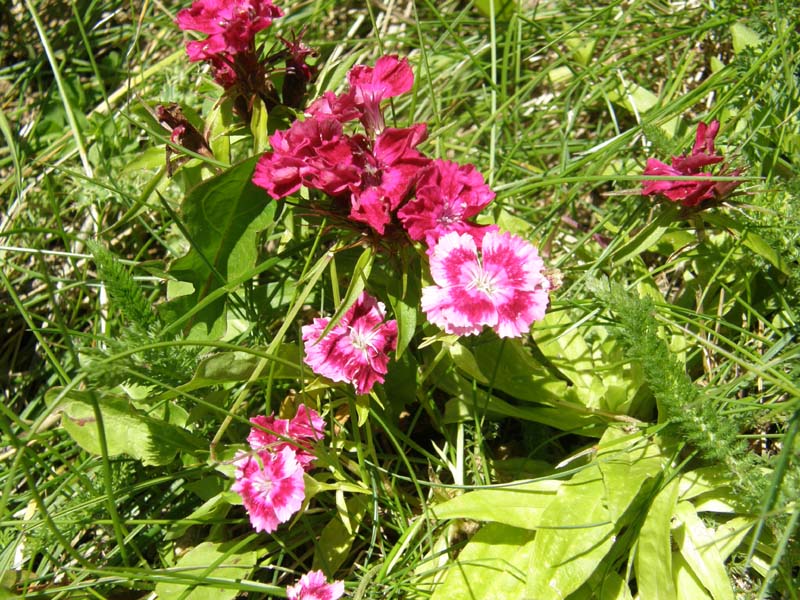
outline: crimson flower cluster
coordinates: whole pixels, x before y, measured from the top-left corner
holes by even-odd
[[[707,202],[721,200],[739,185],[739,181],[713,181],[708,179],[713,174],[703,171],[707,167],[723,162],[724,158],[715,152],[715,141],[720,125],[719,121],[715,120],[708,124],[700,122],[697,129],[695,142],[689,155],[673,156],[670,166],[654,158],[649,158],[643,174],[647,176],[690,177],[694,179],[670,180],[644,180],[642,194],[647,195],[661,195],[688,208],[695,207]],[[741,172],[737,169],[727,174],[724,165],[718,174],[736,176]]]
[[[533,321],[541,319],[548,304],[550,283],[543,273],[543,264],[535,247],[523,239],[492,226],[480,226],[473,219],[496,198],[476,167],[428,157],[418,149],[427,136],[427,126],[421,122],[406,128],[387,128],[382,103],[413,89],[413,72],[407,60],[390,55],[381,57],[374,66],[356,65],[348,74],[349,87],[343,94],[326,93],[306,108],[306,119],[294,122],[287,130],[274,132],[270,140],[273,148],[259,159],[252,181],[275,199],[285,198],[303,187],[321,192],[352,226],[397,240],[399,232],[409,243],[421,242],[426,248],[434,284],[422,290],[422,308],[430,321],[453,335],[475,335],[488,326],[503,338],[525,335]],[[335,381],[351,383],[359,395],[369,392],[386,375],[389,355],[396,347],[397,322],[386,319],[385,306],[365,292],[334,327],[323,335],[331,319],[318,319],[303,328],[306,362],[314,372]]]
[[[276,63],[283,61],[281,95],[283,104],[295,108],[302,106],[307,85],[316,74],[315,69],[306,63],[306,58],[315,53],[298,38],[290,40],[279,38],[285,48],[262,59],[255,43],[255,37],[257,33],[270,27],[274,19],[283,16],[283,11],[269,0],[196,0],[190,8],[179,11],[176,17],[176,23],[183,31],[194,31],[207,35],[205,39],[188,41],[185,48],[191,62],[203,61],[209,64],[216,82],[232,94],[238,111],[249,117],[249,108],[253,96],[261,97],[268,109],[282,102],[271,79]]]
[[[311,451],[312,444],[324,437],[324,422],[317,412],[301,404],[294,418],[286,420],[271,416],[258,416],[251,419],[253,426],[247,439],[252,451],[237,453],[236,462],[235,482],[230,489],[240,495],[251,522],[256,531],[274,532],[279,524],[287,521],[300,509],[305,498],[304,473],[312,468],[315,457]]]

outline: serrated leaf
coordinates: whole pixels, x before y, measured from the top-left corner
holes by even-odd
[[[562,482],[558,480],[546,480],[521,484],[509,483],[498,489],[485,489],[472,491],[430,508],[431,512],[436,519],[467,519],[500,523],[513,527],[525,529],[535,529],[547,524],[542,521],[542,514],[555,497]]]
[[[497,523],[490,523],[477,532],[460,553],[454,564],[450,566],[444,579],[436,588],[431,600],[467,599],[472,600],[502,600],[525,598],[525,574],[532,550],[532,543],[534,532]]]
[[[237,551],[235,547],[241,543],[232,541],[223,543],[204,542],[193,548],[179,559],[175,566],[173,578],[182,580],[178,582],[168,582],[162,581],[156,584],[155,592],[159,600],[231,600],[239,594],[237,583],[248,576],[257,562],[258,555],[256,551]],[[214,583],[207,582],[208,579],[214,579]],[[209,584],[203,586],[204,580]]]
[[[206,447],[206,443],[182,428],[151,417],[139,410],[125,398],[95,394],[102,416],[108,456],[124,454],[141,461],[145,465],[164,465],[170,463],[179,451],[195,451]],[[72,438],[86,451],[97,455],[101,454],[98,425],[89,392],[71,390],[59,400],[54,409],[62,412],[62,425]],[[60,390],[54,389],[47,392],[49,402],[54,402]]]
[[[222,288],[227,293],[233,292],[226,285],[254,268],[257,256],[256,235],[272,222],[276,204],[269,200],[264,192],[250,181],[257,156],[237,165],[220,175],[205,181],[190,192],[182,204],[182,220],[184,231],[191,245],[190,252],[174,262],[169,272],[172,277],[192,285],[194,290],[169,302],[161,308],[166,322],[175,320],[213,292]],[[205,306],[188,321],[186,328],[195,337],[222,337],[226,327],[226,294],[221,294],[219,298]]]

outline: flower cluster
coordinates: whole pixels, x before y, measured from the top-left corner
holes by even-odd
[[[305,495],[304,473],[310,469],[315,458],[311,451],[311,445],[324,436],[324,422],[314,410],[301,405],[294,418],[288,420],[269,416],[258,416],[251,419],[253,426],[247,439],[253,451],[237,453],[235,481],[230,489],[240,495],[251,522],[256,531],[272,532],[301,508]]]
[[[705,168],[722,162],[724,158],[715,152],[715,139],[720,127],[720,122],[715,120],[708,124],[700,122],[697,129],[695,142],[689,155],[673,156],[670,166],[654,158],[648,158],[644,172],[645,176],[690,177],[694,179],[668,180],[645,180],[642,189],[644,195],[662,195],[674,202],[680,202],[683,207],[691,208],[712,200],[721,200],[740,184],[736,181],[713,181],[709,179],[712,174],[702,170]],[[727,170],[723,167],[717,175],[725,175]],[[737,169],[728,174],[735,176],[741,172]]]
[[[286,198],[303,187],[321,192],[330,199],[325,211],[341,212],[344,221],[378,235],[425,244],[435,285],[424,289],[422,307],[431,321],[448,332],[462,335],[479,334],[486,325],[503,337],[524,335],[534,320],[541,319],[548,303],[549,282],[542,274],[543,265],[535,248],[519,237],[500,232],[496,226],[478,225],[473,219],[496,198],[483,176],[473,165],[429,158],[418,149],[427,136],[427,126],[421,122],[406,128],[387,127],[382,102],[412,90],[414,74],[407,60],[392,55],[380,57],[374,66],[356,65],[348,74],[349,87],[343,94],[326,93],[306,108],[306,119],[294,122],[287,130],[275,132],[270,139],[272,150],[260,158],[252,180],[274,199]],[[359,394],[367,393],[387,372],[388,354],[395,346],[397,323],[386,320],[383,304],[365,294],[325,336],[329,319],[318,319],[303,329],[307,362],[314,372],[334,380],[352,383]]]
[[[269,110],[279,103],[295,108],[302,106],[307,85],[316,74],[316,70],[306,63],[306,58],[315,53],[297,37],[290,41],[279,38],[285,48],[262,59],[254,41],[257,33],[270,27],[274,19],[281,17],[284,12],[269,0],[196,0],[190,8],[179,11],[175,21],[182,30],[199,32],[208,36],[201,40],[188,41],[185,48],[191,62],[204,61],[210,65],[214,79],[233,96],[236,109],[245,116],[249,117],[249,107],[253,96],[260,96]],[[284,65],[281,71],[283,81],[280,99],[271,77],[275,66],[282,61]]]
[[[311,571],[302,576],[297,584],[287,587],[287,596],[288,600],[338,600],[344,593],[344,584],[341,580],[328,584],[323,571]]]

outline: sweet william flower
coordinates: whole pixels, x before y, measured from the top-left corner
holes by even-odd
[[[295,451],[297,460],[307,472],[316,457],[310,451],[312,443],[323,438],[324,434],[324,421],[316,411],[301,404],[298,409],[296,415],[291,419],[282,419],[272,416],[257,416],[249,420],[256,426],[252,428],[247,438],[252,450],[259,451],[279,452],[284,448],[289,448]]]
[[[411,90],[414,82],[413,72],[406,58],[399,59],[396,55],[386,55],[378,59],[374,67],[359,65],[354,66],[348,73],[348,79],[355,104],[361,109],[362,113],[361,121],[370,136],[380,133],[383,129],[385,124],[383,115],[380,105],[382,100],[398,96]]]
[[[204,40],[187,42],[187,52],[191,61],[207,60],[220,53],[234,54],[250,51],[253,47],[255,34],[271,25],[273,19],[282,16],[283,12],[269,0],[196,0],[190,8],[179,11],[176,17],[176,23],[183,30],[191,30],[203,33],[209,36]]]
[[[297,584],[287,587],[287,596],[288,600],[338,600],[344,593],[344,583],[341,581],[335,581],[332,583],[328,583],[323,572],[318,570],[316,571],[311,571],[301,577]]]
[[[738,186],[738,182],[716,182],[709,180],[711,173],[703,172],[704,168],[721,162],[725,159],[715,152],[714,142],[720,126],[719,120],[707,124],[700,122],[697,129],[695,142],[689,155],[673,156],[670,166],[654,158],[649,158],[643,174],[652,176],[677,177],[694,177],[694,180],[647,180],[643,182],[642,195],[662,195],[674,202],[680,202],[683,207],[695,207],[706,201],[722,198]],[[740,171],[735,169],[731,175],[738,175]]]
[[[433,248],[430,258],[430,268],[435,284],[422,289],[421,307],[431,322],[441,327],[448,333],[459,335],[479,334],[485,326],[491,327],[500,337],[514,337],[522,335],[528,331],[533,321],[542,319],[548,304],[549,282],[542,272],[543,263],[535,247],[523,239],[506,232],[489,231],[483,237],[480,249],[471,235],[452,232],[443,236]]]
[[[334,118],[322,115],[302,121],[295,121],[288,130],[277,130],[270,138],[273,151],[265,153],[259,160],[252,179],[253,183],[267,190],[270,196],[275,199],[283,198],[295,192],[303,185],[309,188],[320,190],[333,197],[348,193],[351,188],[360,187],[364,161],[357,162],[360,149],[352,138],[343,134],[342,124]]]
[[[461,166],[454,162],[437,159],[419,173],[416,185],[415,199],[405,204],[398,212],[398,216],[412,240],[423,241],[431,248],[442,235],[452,232],[466,233],[483,230],[467,220],[475,216],[494,200],[495,194],[486,183],[481,173],[471,164]]]
[[[382,236],[385,232],[385,227],[390,223],[394,212],[407,196],[415,180],[417,173],[431,161],[414,148],[427,138],[427,129],[425,124],[416,124],[412,127],[402,129],[386,128],[377,137],[372,148],[369,148],[370,142],[361,136],[359,140],[363,149],[361,156],[363,161],[361,185],[352,189],[350,218],[369,225]]]
[[[287,446],[276,452],[260,452],[255,456],[245,453],[237,455],[235,481],[231,489],[242,497],[244,506],[255,530],[270,533],[276,530],[279,524],[287,521],[301,508],[305,495],[304,470],[293,449]]]
[[[393,320],[386,321],[385,306],[363,291],[359,298],[336,325],[322,338],[322,333],[330,322],[330,318],[316,318],[312,323],[301,328],[305,351],[305,362],[316,373],[337,382],[348,382],[354,386],[358,394],[368,393],[377,382],[383,382],[388,369],[389,353],[396,348],[397,336],[397,322]]]

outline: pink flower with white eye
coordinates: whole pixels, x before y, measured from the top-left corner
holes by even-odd
[[[387,322],[384,305],[363,291],[361,296],[328,333],[320,339],[322,333],[330,322],[330,318],[316,318],[312,323],[301,328],[305,351],[304,361],[317,374],[335,381],[352,383],[358,394],[368,393],[376,382],[383,382],[388,369],[389,353],[396,348],[397,336],[397,323],[394,319]]]
[[[328,584],[323,572],[319,570],[317,571],[311,571],[301,577],[297,584],[287,587],[287,600],[338,600],[344,593],[344,584],[341,580]]]
[[[384,234],[386,225],[391,222],[392,214],[407,196],[413,184],[417,174],[430,160],[414,148],[427,138],[427,129],[425,124],[417,124],[409,128],[400,129],[388,128],[384,130],[377,136],[372,150],[368,148],[369,143],[363,136],[359,137],[364,147],[362,156],[363,166],[361,185],[352,189],[350,218],[369,225],[380,234]]]
[[[462,335],[480,334],[484,326],[491,327],[501,337],[517,337],[527,332],[534,321],[543,319],[548,303],[549,280],[542,274],[543,263],[535,247],[523,239],[507,232],[489,231],[484,236],[479,250],[472,235],[454,232],[443,235],[433,248],[430,259],[430,269],[435,285],[422,289],[421,305],[430,322],[442,327],[447,333]]]
[[[252,50],[255,34],[271,25],[273,19],[282,16],[283,12],[269,0],[196,0],[189,9],[183,9],[177,13],[176,22],[181,29],[197,31],[209,35],[205,40],[188,42],[186,46],[190,61],[206,60],[219,53],[235,54]]]
[[[304,469],[298,460],[294,451],[289,447],[284,447],[278,452],[261,452],[256,456],[244,453],[237,454],[235,480],[230,489],[242,497],[244,506],[256,531],[264,531],[270,533],[276,530],[279,524],[287,521],[301,508],[305,495]]]
[[[407,92],[412,89],[414,81],[413,72],[406,58],[400,59],[395,55],[387,55],[378,59],[374,67],[359,65],[354,66],[348,74],[348,80],[356,104],[362,111],[362,123],[370,136],[380,133],[383,129],[385,124],[380,104],[382,100],[394,97]]]
[[[282,419],[271,416],[257,416],[249,420],[256,426],[252,428],[247,438],[252,449],[256,451],[266,451],[276,453],[287,447],[295,451],[297,460],[307,472],[316,458],[310,451],[312,442],[322,439],[324,435],[325,425],[323,420],[316,411],[301,404],[298,409],[296,415],[291,419]]]
[[[437,159],[419,173],[416,188],[415,199],[405,204],[397,213],[412,240],[423,241],[431,248],[441,236],[451,232],[467,233],[479,226],[466,220],[475,216],[494,200],[495,194],[486,183],[481,173],[471,164],[461,166],[454,162]]]

